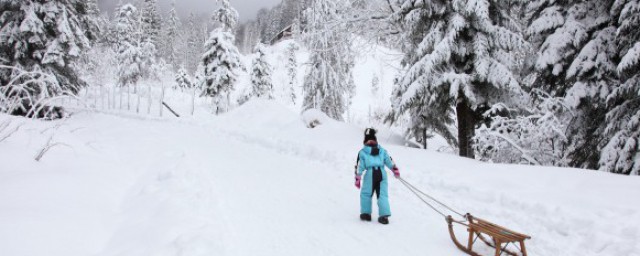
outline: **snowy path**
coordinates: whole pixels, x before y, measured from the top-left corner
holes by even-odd
[[[360,141],[361,129],[338,123],[327,123],[316,129],[306,129],[296,114],[272,104],[255,103],[216,119],[206,120],[147,119],[106,114],[79,114],[57,129],[55,139],[71,145],[51,150],[39,164],[30,158],[45,141],[52,129],[41,131],[52,124],[35,122],[0,147],[0,162],[6,163],[0,172],[0,242],[0,255],[462,255],[450,241],[444,220],[422,204],[395,179],[390,182],[390,192],[393,215],[389,226],[358,221],[358,192],[353,186],[352,166]],[[485,164],[448,155],[389,145],[388,149],[402,169],[404,178],[463,211],[467,211],[532,235],[528,245],[531,255],[605,255],[640,256],[640,207],[634,198],[640,191],[640,179],[603,173],[564,169]]]
[[[131,135],[124,147],[116,150],[122,157],[137,156],[127,161],[144,163],[148,170],[132,189],[123,210],[124,220],[107,247],[106,255],[162,255],[167,252],[171,255],[207,255],[214,251],[218,255],[382,255],[398,253],[405,255],[420,255],[427,251],[459,255],[450,245],[445,235],[434,241],[434,232],[427,232],[434,226],[443,227],[444,222],[414,223],[400,218],[420,219],[419,213],[410,213],[416,202],[394,204],[400,214],[392,220],[394,225],[384,226],[374,223],[363,223],[358,220],[358,193],[348,175],[335,175],[336,172],[350,172],[348,164],[346,170],[335,170],[335,163],[325,164],[306,157],[298,157],[269,146],[265,143],[247,143],[248,138],[216,135],[220,132],[199,126],[169,125],[153,131],[156,136],[151,136],[143,129],[137,129],[141,133]],[[154,150],[145,145],[161,150],[160,155],[144,153]],[[141,162],[139,155],[152,157]],[[157,138],[151,143],[143,138]],[[150,219],[149,212],[157,212]],[[162,222],[160,227],[152,226]],[[166,248],[158,247],[162,243]]]

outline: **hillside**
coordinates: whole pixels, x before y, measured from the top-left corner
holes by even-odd
[[[0,251],[4,255],[362,255],[462,255],[450,241],[444,220],[418,200],[396,180],[389,182],[393,215],[389,226],[358,221],[358,190],[353,187],[353,158],[360,146],[362,127],[327,120],[315,129],[308,129],[300,115],[275,102],[253,101],[220,117],[198,118],[142,118],[130,115],[81,112],[64,121],[43,122],[0,116],[1,120],[14,120],[13,124],[23,124],[20,130],[0,146],[0,210]],[[584,170],[488,164],[436,152],[402,147],[394,136],[381,136],[381,143],[391,152],[405,179],[462,211],[467,211],[529,234],[534,238],[527,244],[531,255],[639,255],[640,207],[633,195],[640,193],[640,179]],[[52,135],[52,142],[65,143],[53,148],[37,163],[32,159]]]

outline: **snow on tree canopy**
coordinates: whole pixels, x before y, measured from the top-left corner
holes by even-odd
[[[181,36],[181,32],[179,30],[182,25],[179,17],[175,7],[175,0],[172,4],[171,10],[169,12],[169,18],[166,20],[164,36],[165,40],[162,50],[162,55],[167,61],[169,63],[173,65],[174,69],[177,69],[180,65],[180,55],[179,48]]]
[[[296,42],[291,42],[287,47],[287,63],[286,68],[289,81],[289,93],[293,104],[295,105],[297,96],[296,95],[295,88],[297,85],[297,75],[298,63],[296,57],[296,51],[300,49]]]
[[[188,89],[192,87],[193,85],[192,79],[191,79],[187,73],[186,69],[182,66],[178,71],[176,75],[176,87],[182,90]]]
[[[616,69],[622,83],[614,89],[607,99],[608,107],[612,109],[607,113],[605,134],[612,137],[602,149],[601,157],[599,161],[600,170],[617,173],[635,175],[640,175],[640,35],[638,31],[640,24],[640,4],[636,1],[616,0],[611,9],[611,15],[618,18],[618,27],[616,33],[618,46],[621,50],[621,59]]]
[[[252,67],[251,71],[252,93],[255,97],[261,98],[274,99],[273,94],[272,73],[272,69],[271,65],[267,62],[266,53],[266,49],[264,45],[258,44],[256,47],[256,53],[257,55],[253,61]]]
[[[531,93],[537,96],[532,98],[528,105],[533,107],[524,111],[514,111],[501,104],[496,105],[484,113],[486,117],[492,117],[491,122],[482,124],[474,138],[474,145],[481,159],[504,163],[518,163],[554,166],[566,166],[563,149],[567,139],[565,132],[568,122],[564,121],[572,114],[562,97],[552,97],[538,89],[534,89]],[[510,113],[510,115],[503,114]]]
[[[0,65],[22,68],[26,70],[38,70],[54,76],[62,89],[74,94],[86,83],[77,76],[75,64],[82,52],[90,48],[92,40],[96,38],[97,24],[94,17],[89,14],[90,9],[87,1],[71,0],[53,0],[47,1],[25,0],[16,1],[2,0],[0,4],[0,25],[2,29],[0,36]],[[10,70],[2,69],[0,73],[0,86],[5,86],[18,75]],[[39,94],[38,89],[30,88],[32,94]]]
[[[188,71],[192,74],[196,73],[200,63],[202,54],[204,51],[203,46],[203,42],[205,42],[207,38],[201,38],[203,33],[199,31],[197,22],[196,17],[194,13],[190,13],[187,22],[187,26],[184,30],[184,36],[186,41],[184,49],[185,61],[185,65]],[[208,36],[205,32],[204,37]]]
[[[220,22],[222,28],[226,31],[233,31],[235,27],[238,22],[238,12],[230,5],[229,0],[219,0],[222,6],[214,13],[213,20],[219,22]]]
[[[606,141],[608,136],[604,134],[606,124],[605,117],[607,110],[606,98],[619,82],[616,60],[619,54],[619,47],[616,37],[615,15],[611,12],[613,0],[559,1],[534,0],[529,2],[525,9],[529,25],[527,36],[537,50],[534,68],[540,76],[532,87],[543,89],[555,97],[564,97],[566,104],[575,109],[576,117],[569,120],[568,133],[567,158],[571,160],[569,166],[598,169],[602,141]]]
[[[534,67],[542,74],[543,87],[553,91],[558,96],[564,96],[568,94],[576,94],[567,99],[568,103],[577,106],[583,97],[601,96],[608,93],[610,89],[591,83],[584,88],[572,91],[569,83],[564,83],[564,80],[576,79],[584,82],[595,79],[608,82],[611,77],[615,77],[615,65],[612,59],[617,53],[614,37],[615,28],[607,25],[611,19],[609,13],[610,1],[570,1],[547,4],[542,0],[537,0],[529,3],[526,10],[532,14],[527,17],[530,23],[526,33],[538,49],[538,56]]]
[[[517,31],[512,31],[502,24],[494,24],[493,19],[509,19],[504,13],[492,14],[489,10],[490,6],[497,5],[493,8],[509,8],[497,1],[451,1],[442,6],[434,1],[429,1],[425,4],[416,0],[407,0],[397,12],[396,17],[407,26],[414,27],[419,20],[432,19],[428,24],[423,25],[427,30],[422,40],[405,61],[409,67],[407,72],[400,80],[400,85],[406,88],[401,101],[403,105],[420,96],[418,92],[423,88],[434,89],[441,87],[447,87],[444,93],[453,98],[463,97],[468,99],[472,105],[490,100],[482,94],[482,90],[489,90],[489,86],[499,90],[520,90],[518,79],[509,68],[514,66],[514,59],[504,58],[511,49],[524,48],[527,44]],[[469,65],[462,67],[458,67],[458,63],[465,63]],[[404,18],[400,16],[402,12],[408,12]]]
[[[141,41],[140,34],[136,32],[138,11],[132,4],[127,4],[122,6],[117,10],[115,23],[117,41],[116,46],[117,57],[119,65],[118,67],[119,85],[124,86],[137,83],[142,78],[143,68],[143,54],[140,39]]]
[[[242,68],[239,51],[233,43],[235,38],[231,33],[227,32],[221,28],[219,28],[211,32],[210,36],[205,45],[206,52],[203,55],[201,64],[204,68],[204,89],[203,96],[208,96],[214,99],[216,107],[216,113],[225,110],[229,105],[228,101],[229,93],[233,90],[238,78],[238,69]]]
[[[460,0],[446,1],[396,0],[397,9],[390,19],[405,29],[402,34],[405,72],[399,77],[394,94],[394,111],[397,116],[408,111],[414,116],[422,116],[430,118],[429,123],[438,123],[440,133],[446,137],[451,136],[445,127],[451,123],[452,105],[457,107],[460,149],[460,155],[474,157],[469,143],[476,123],[471,112],[480,104],[490,105],[502,101],[506,96],[521,94],[518,75],[512,69],[518,66],[518,58],[511,52],[528,47],[521,34],[520,27],[509,13],[510,3],[503,1],[466,1]],[[415,119],[413,127],[422,130],[423,122]]]
[[[157,9],[157,0],[144,0],[144,4],[141,13],[141,21],[142,29],[144,34],[143,39],[145,40],[149,40],[155,44],[160,43],[160,32],[162,25],[162,20],[159,13]]]
[[[350,100],[354,93],[355,87],[352,71],[355,57],[351,40],[344,40],[350,36],[347,30],[347,25],[344,21],[348,5],[345,1],[325,0],[319,0],[312,3],[313,7],[307,9],[305,16],[308,32],[304,34],[303,41],[312,54],[308,60],[309,66],[306,72],[303,87],[304,94],[303,110],[318,109],[337,120],[343,120],[343,116],[350,104]]]

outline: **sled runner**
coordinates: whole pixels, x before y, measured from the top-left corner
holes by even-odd
[[[478,238],[486,244],[491,247],[495,248],[495,256],[499,256],[505,253],[514,256],[527,256],[524,240],[532,238],[531,237],[508,229],[479,218],[475,217],[470,214],[466,214],[465,217],[466,221],[455,221],[451,215],[446,217],[451,238],[456,246],[461,250],[470,255],[475,256],[482,256],[473,250],[473,246]],[[469,234],[467,246],[465,246],[458,241],[453,230],[453,222],[467,227]],[[506,248],[512,244],[521,252],[515,252]],[[487,235],[491,238],[489,239],[483,235]]]

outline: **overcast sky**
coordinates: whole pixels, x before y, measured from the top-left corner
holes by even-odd
[[[271,7],[277,5],[281,0],[230,0],[231,5],[236,8],[239,13],[241,21],[247,21],[255,18],[259,9],[266,7]],[[175,0],[177,9],[181,16],[186,17],[191,12],[209,15],[217,8],[217,0]],[[112,12],[119,0],[98,0],[101,10],[105,11]],[[163,17],[165,16],[167,11],[173,0],[157,0],[162,10]],[[123,0],[124,3],[131,2],[130,0]]]

